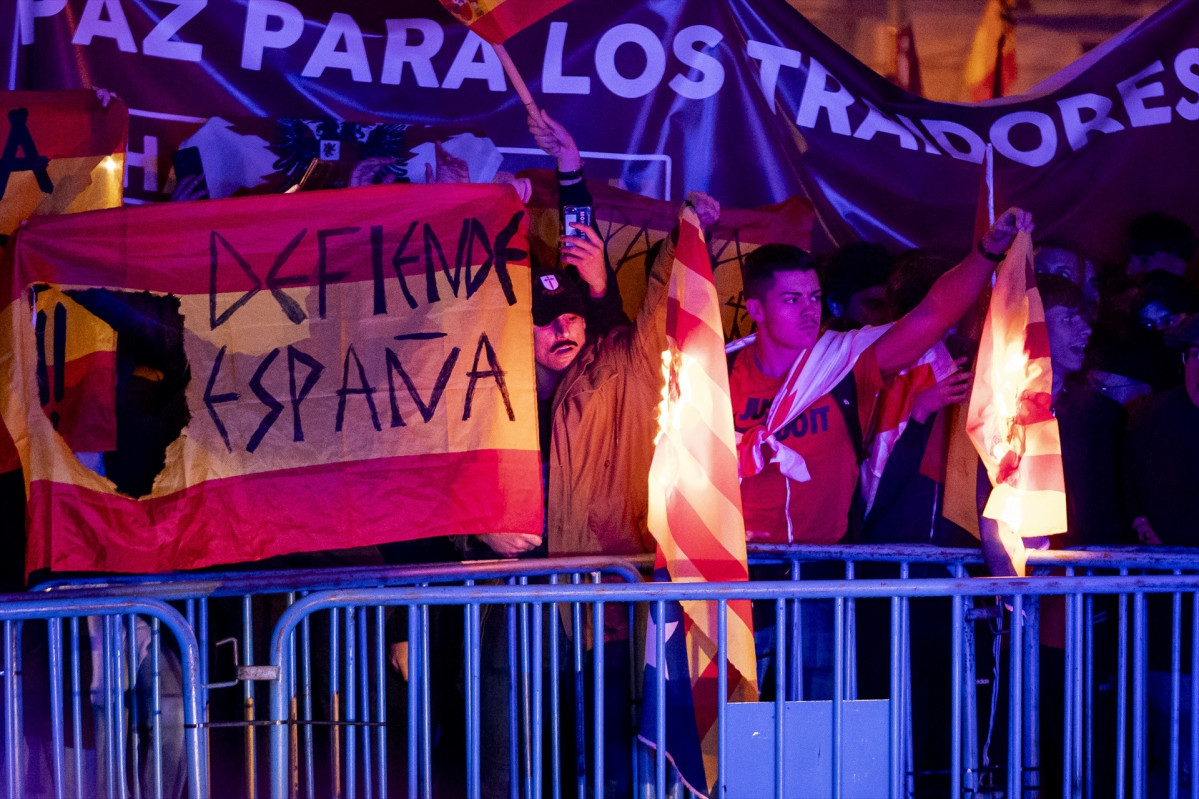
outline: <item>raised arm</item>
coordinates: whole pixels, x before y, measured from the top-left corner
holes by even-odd
[[[988,284],[999,262],[1019,231],[1032,232],[1033,226],[1031,214],[1015,207],[1002,214],[980,240],[977,247],[963,261],[940,277],[920,304],[894,324],[875,344],[876,359],[883,374],[893,374],[911,365],[965,315],[980,293]]]

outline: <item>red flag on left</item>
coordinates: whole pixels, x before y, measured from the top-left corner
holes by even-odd
[[[1006,96],[1010,93],[1016,79],[1017,67],[1015,48],[1015,21],[1012,0],[987,0],[966,64],[965,77],[966,99],[975,102]]]
[[[121,206],[123,193],[124,158],[128,125],[127,107],[116,97],[103,104],[94,90],[43,92],[7,92],[0,94],[0,117],[4,138],[0,163],[0,242],[12,235],[21,222],[33,216],[68,213]],[[113,424],[115,336],[93,317],[100,335],[83,344],[73,333],[80,327],[70,324],[71,338],[60,337],[41,360],[47,371],[45,412],[55,415],[57,428],[77,450],[101,450],[116,437]],[[20,468],[19,457],[7,430],[0,426],[0,472]],[[47,294],[43,304],[60,318],[91,316],[71,303],[51,303]]]
[[[570,0],[439,0],[447,11],[487,41],[498,44],[566,4]]]

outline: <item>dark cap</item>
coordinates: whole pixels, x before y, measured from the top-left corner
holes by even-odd
[[[558,317],[564,314],[584,315],[585,308],[582,293],[576,281],[560,270],[540,268],[534,268],[532,275],[532,308],[534,324],[538,326],[549,325]]]

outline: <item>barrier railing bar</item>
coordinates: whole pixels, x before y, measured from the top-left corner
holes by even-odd
[[[1131,575],[1127,576],[1004,578],[913,578],[905,580],[874,579],[849,582],[833,580],[714,583],[655,583],[531,584],[527,586],[487,585],[369,588],[350,588],[315,592],[297,601],[280,616],[280,621],[300,617],[314,606],[344,607],[346,603],[393,606],[413,604],[438,605],[458,605],[471,602],[500,605],[516,603],[565,603],[687,601],[726,599],[809,599],[919,597],[995,597],[1115,594],[1139,596],[1199,590],[1199,575]]]
[[[385,587],[397,581],[430,584],[468,580],[484,580],[518,577],[545,577],[557,574],[601,572],[622,578],[627,582],[640,582],[641,576],[638,566],[646,559],[637,557],[621,558],[605,557],[566,557],[523,560],[492,560],[389,566],[210,573],[194,572],[117,577],[76,578],[43,582],[36,587],[38,592],[57,593],[69,592],[81,596],[112,596],[163,597],[176,600],[231,596],[240,598],[248,594],[277,593],[375,587]]]

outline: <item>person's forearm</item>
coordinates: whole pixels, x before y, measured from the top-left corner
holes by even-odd
[[[593,206],[593,197],[584,179],[580,178],[570,182],[560,181],[558,187],[558,201],[559,209],[569,206]]]

